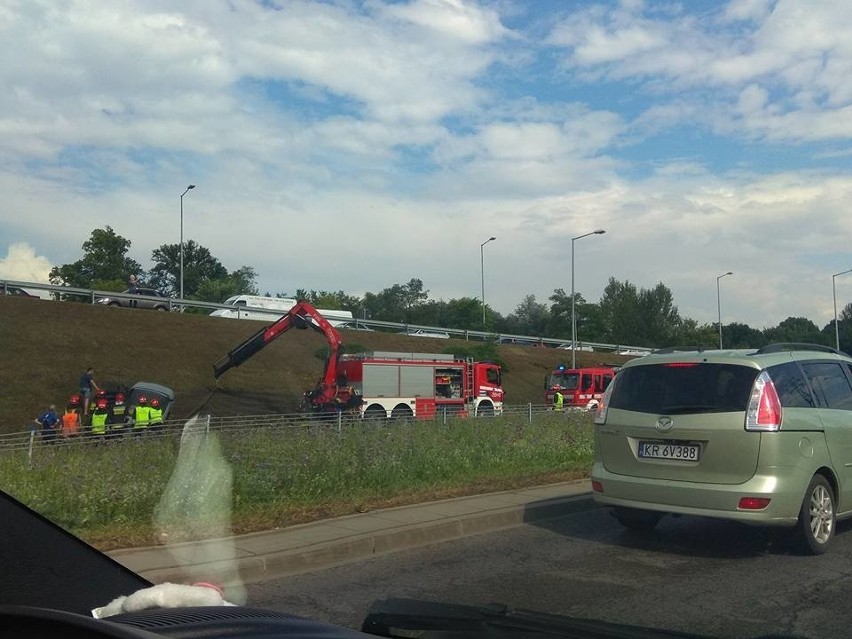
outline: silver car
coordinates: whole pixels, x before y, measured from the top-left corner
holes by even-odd
[[[120,295],[103,297],[96,300],[97,303],[113,307],[121,307],[151,309],[161,311],[166,311],[170,310],[170,298],[155,289],[149,288],[138,288],[135,294],[127,290],[123,291]]]

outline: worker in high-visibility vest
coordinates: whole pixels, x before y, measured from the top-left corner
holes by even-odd
[[[554,390],[553,406],[553,410],[559,412],[563,412],[564,398],[562,394],[559,390]]]
[[[134,421],[133,426],[134,434],[140,433],[147,429],[150,421],[150,407],[146,396],[140,396],[137,401],[134,413]]]
[[[91,417],[91,432],[92,436],[100,440],[105,439],[107,428],[107,421],[109,416],[108,401],[104,396],[95,400],[95,408]]]
[[[72,397],[72,401],[69,402],[62,417],[62,421],[61,434],[63,438],[69,438],[79,436],[80,416],[76,407],[73,402],[74,395]]]
[[[153,397],[150,402],[149,417],[149,424],[152,429],[161,429],[163,424],[163,410],[158,399]]]

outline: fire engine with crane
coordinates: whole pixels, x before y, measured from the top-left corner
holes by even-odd
[[[380,351],[344,354],[341,334],[307,301],[300,301],[278,320],[258,331],[214,364],[214,376],[216,380],[229,369],[240,365],[273,341],[291,329],[312,329],[324,335],[329,349],[322,376],[314,388],[304,394],[303,409],[317,413],[351,412],[367,419],[398,418],[432,418],[443,414],[459,416],[491,416],[502,412],[503,392],[500,365],[489,362],[478,362],[448,354],[406,353]]]
[[[602,366],[571,369],[564,364],[560,363],[545,378],[545,401],[552,406],[555,393],[557,389],[563,396],[563,407],[568,408],[578,408],[592,411],[596,410],[606,389],[612,381],[619,367],[615,366]]]

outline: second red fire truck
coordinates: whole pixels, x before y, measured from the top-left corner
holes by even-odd
[[[557,390],[563,394],[563,408],[577,408],[589,410],[596,410],[604,392],[611,382],[618,368],[605,366],[571,369],[560,363],[545,379],[545,398],[548,404],[552,406],[555,393]]]
[[[240,365],[272,341],[292,328],[312,329],[323,334],[329,346],[329,354],[322,377],[314,388],[305,394],[304,408],[319,413],[349,411],[370,419],[389,418],[430,418],[445,414],[463,416],[487,416],[502,413],[503,393],[500,366],[490,362],[480,362],[445,354],[374,351],[354,354],[343,354],[340,334],[313,306],[301,300],[276,322],[262,329],[231,351],[214,365],[214,375],[217,379],[230,368]]]

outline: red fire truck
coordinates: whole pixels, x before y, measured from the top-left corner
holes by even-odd
[[[276,322],[260,330],[214,364],[214,375],[217,379],[230,368],[240,365],[275,339],[291,329],[312,329],[323,334],[330,348],[322,377],[313,389],[305,393],[303,406],[314,412],[352,411],[366,418],[407,417],[430,418],[443,413],[461,415],[484,416],[502,413],[503,392],[500,365],[442,354],[384,352],[378,351],[343,355],[341,334],[309,303],[300,301]]]
[[[563,396],[563,407],[568,408],[579,408],[589,410],[595,410],[600,402],[603,394],[617,372],[618,367],[604,366],[573,369],[567,368],[565,364],[558,364],[554,370],[545,378],[545,401],[552,406],[555,391],[559,390]]]
[[[490,416],[502,412],[503,393],[500,368],[497,364],[456,357],[448,354],[408,353],[375,351],[341,356],[338,365],[338,374],[351,393],[362,398],[361,414],[366,418],[397,417],[416,417],[431,418],[446,411],[448,415]]]

